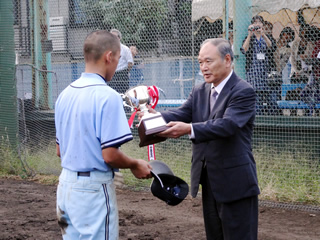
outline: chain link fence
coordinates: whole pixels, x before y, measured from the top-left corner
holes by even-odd
[[[11,12],[14,20],[6,22],[14,32],[15,65],[15,82],[16,94],[1,91],[0,114],[0,121],[2,129],[2,149],[6,149],[6,138],[15,137],[15,131],[5,130],[3,126],[5,111],[1,104],[15,98],[11,103],[15,106],[16,112],[12,114],[11,120],[18,123],[18,141],[20,160],[32,172],[59,175],[60,163],[55,154],[54,104],[58,95],[65,87],[78,78],[84,70],[84,62],[82,50],[84,40],[88,33],[97,29],[118,29],[121,33],[121,43],[131,48],[133,67],[127,72],[128,84],[124,89],[139,85],[155,85],[161,89],[160,99],[157,109],[162,110],[178,107],[188,96],[193,86],[204,81],[197,60],[200,44],[207,38],[221,37],[228,38],[233,45],[235,56],[234,69],[237,74],[252,84],[257,93],[257,115],[253,143],[253,149],[256,160],[261,190],[260,199],[275,202],[290,202],[316,206],[320,204],[320,168],[319,164],[320,134],[320,120],[319,57],[320,39],[319,30],[320,22],[319,3],[312,1],[293,1],[285,8],[274,1],[258,1],[160,0],[121,0],[117,1],[99,0],[13,0]],[[175,140],[171,139],[155,145],[156,159],[164,161],[170,166],[175,174],[190,183],[191,149],[191,142],[186,137]],[[147,148],[138,148],[139,140],[137,129],[133,128],[134,141],[122,146],[123,151],[135,157],[147,159]],[[150,180],[135,180],[128,171],[123,171],[126,185],[137,187],[148,187]],[[1,78],[1,85],[12,83],[12,78],[8,80]],[[128,119],[131,113],[127,111]]]

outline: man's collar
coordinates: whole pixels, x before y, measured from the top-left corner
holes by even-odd
[[[231,76],[233,72],[233,70],[231,70],[231,71],[227,77],[217,86],[215,87],[212,82],[211,87],[212,88],[214,87],[216,91],[216,93],[217,91],[219,95],[226,83],[227,83]]]

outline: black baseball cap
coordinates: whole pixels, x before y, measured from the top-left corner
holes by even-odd
[[[158,160],[150,161],[152,168],[151,172],[154,178],[151,184],[151,191],[153,195],[164,201],[169,205],[175,206],[182,202],[188,194],[189,190],[188,184],[180,178],[174,175],[170,168],[163,162]]]

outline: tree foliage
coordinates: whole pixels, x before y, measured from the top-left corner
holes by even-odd
[[[83,25],[98,26],[106,29],[117,28],[122,34],[122,42],[128,45],[137,45],[138,48],[146,51],[157,48],[160,53],[168,53],[182,55],[190,55],[191,49],[191,8],[192,0],[97,0],[73,0],[79,2],[76,5],[79,9],[77,17]]]
[[[155,1],[149,0],[120,0],[116,1],[112,0],[102,0],[98,1],[92,0],[81,0],[80,5],[82,10],[85,10],[87,16],[86,21],[92,21],[96,20],[103,21],[103,25],[108,27],[109,29],[114,28],[118,29],[122,34],[122,42],[132,44],[136,44],[145,49],[148,49],[156,47],[156,43],[161,37],[161,33],[164,28],[164,23],[168,23],[168,7],[167,0],[159,0]]]

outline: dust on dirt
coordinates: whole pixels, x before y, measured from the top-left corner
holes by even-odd
[[[122,188],[117,190],[117,194],[119,211],[120,239],[127,240],[201,240],[205,238],[202,214],[201,198],[198,197],[193,199],[188,196],[183,202],[176,206],[168,206],[162,201],[156,198],[149,192],[137,192]],[[43,185],[36,182],[1,178],[0,183],[0,240],[19,239],[61,239],[61,233],[56,218],[55,208],[56,192],[56,186],[52,185]],[[277,208],[264,207],[260,207],[259,212],[259,240],[291,240],[295,239],[304,240],[320,240],[320,212],[307,212],[299,210],[289,210]]]

